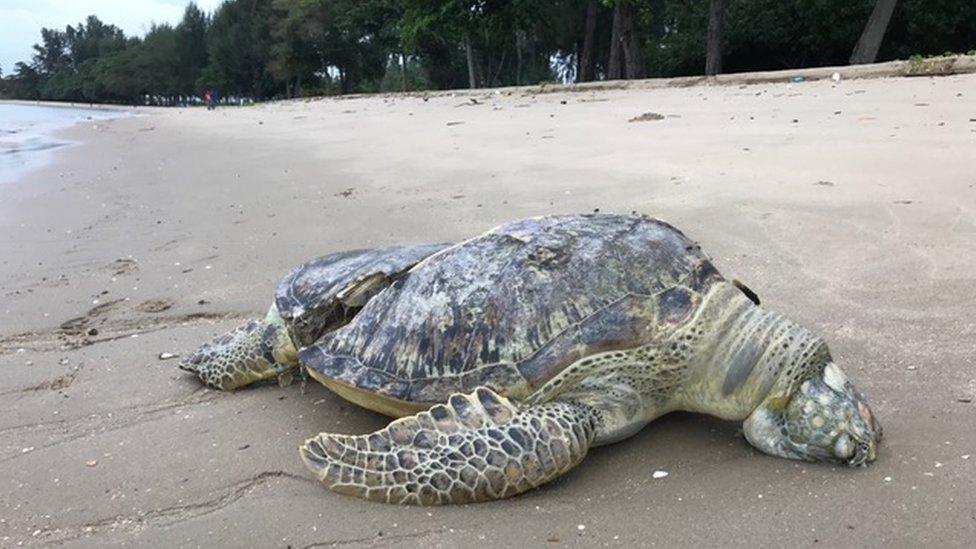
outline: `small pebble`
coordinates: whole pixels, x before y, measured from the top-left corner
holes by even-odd
[[[163,352],[158,355],[159,360],[166,360],[178,357],[179,355],[171,353],[165,352]]]
[[[85,465],[88,467],[95,467],[97,464],[97,460],[88,460],[90,461],[86,461]]]
[[[667,477],[670,474],[666,471],[662,470],[657,470],[653,472],[652,477],[655,479],[659,479]]]

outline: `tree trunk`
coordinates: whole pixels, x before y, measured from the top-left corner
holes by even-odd
[[[507,53],[507,51],[503,50],[500,58],[499,63],[490,81],[490,86],[500,85],[499,77],[504,65]]]
[[[572,60],[573,58],[573,78],[575,82],[579,82],[579,76],[581,73],[581,40],[577,39],[573,41]]]
[[[611,34],[611,40],[607,71],[607,79],[612,80],[621,79],[623,76],[622,56],[623,58],[622,43],[622,15],[621,4],[618,2],[614,4]]]
[[[622,13],[622,38],[621,42],[624,55],[625,75],[627,79],[639,79],[645,76],[644,66],[640,48],[640,40],[635,30],[634,25],[635,15],[633,3],[627,3],[621,7]]]
[[[577,82],[593,81],[595,60],[594,50],[595,44],[595,33],[597,21],[598,5],[598,0],[589,0],[586,10],[583,46],[579,71],[577,75]]]
[[[877,0],[868,21],[850,58],[850,64],[862,64],[875,62],[892,15],[898,0]]]
[[[519,86],[522,84],[521,76],[523,61],[523,49],[526,36],[524,31],[520,30],[515,31],[516,45],[516,85]]]
[[[724,30],[725,6],[725,0],[711,0],[710,4],[708,29],[706,63],[705,66],[705,74],[711,77],[722,72],[722,46]]]
[[[402,91],[405,92],[407,91],[406,66],[405,68],[406,60],[405,56],[401,51],[400,56],[401,80],[402,87]]]
[[[469,80],[469,88],[474,90],[477,86],[475,72],[473,51],[471,43],[470,34],[466,31],[463,37],[465,49]]]

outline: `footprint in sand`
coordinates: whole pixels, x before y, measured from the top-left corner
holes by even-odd
[[[135,309],[142,312],[151,313],[158,313],[169,309],[173,306],[174,302],[172,299],[166,298],[156,298],[144,301],[136,305]]]

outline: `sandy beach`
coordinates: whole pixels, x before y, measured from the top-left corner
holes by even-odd
[[[517,91],[296,101],[242,108],[137,109],[138,116],[77,125],[63,135],[80,144],[58,150],[52,163],[0,188],[0,481],[0,545],[223,547],[549,546],[964,547],[976,539],[976,112],[976,75],[545,93]],[[298,458],[298,443],[320,431],[363,433],[385,426],[386,418],[348,404],[315,382],[262,386],[227,395],[204,388],[160,353],[180,354],[268,308],[278,279],[299,262],[340,249],[467,238],[508,220],[545,213],[642,212],[668,221],[699,242],[725,276],[744,280],[772,308],[825,335],[835,358],[869,397],[886,430],[878,462],[857,470],[774,459],[751,449],[735,424],[689,414],[668,415],[625,442],[593,450],[582,466],[563,479],[512,500],[450,508],[402,508],[333,495],[314,480]]]

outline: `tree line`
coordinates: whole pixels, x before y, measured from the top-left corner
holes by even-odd
[[[120,103],[177,102],[213,89],[224,95],[258,100],[324,94],[497,86],[689,75],[836,65],[976,49],[976,3],[972,0],[560,0],[227,0],[209,15],[190,3],[177,25],[154,24],[143,37],[127,36],[117,27],[90,15],[85,22],[59,29],[42,29],[31,60],[18,63],[0,82],[0,93],[11,98]]]

